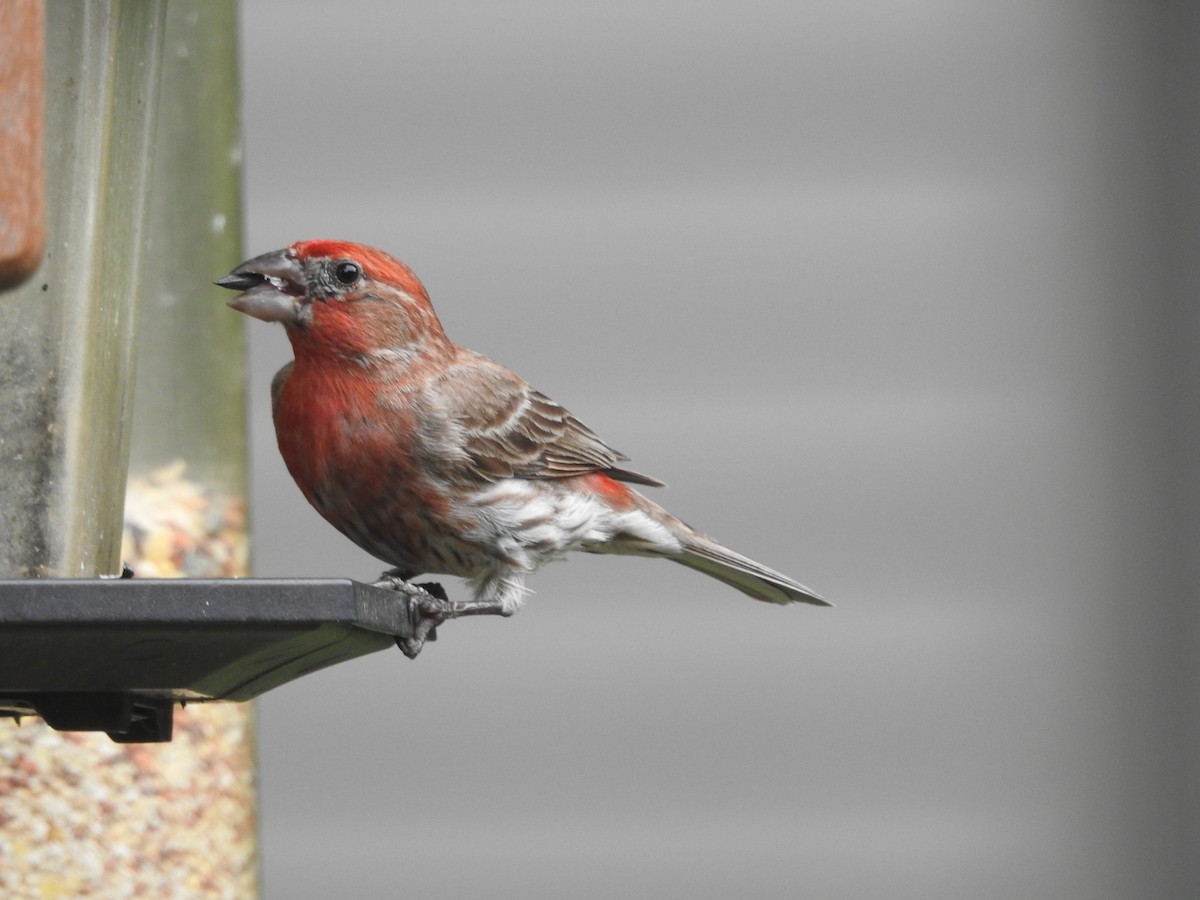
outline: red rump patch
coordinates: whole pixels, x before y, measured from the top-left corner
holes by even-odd
[[[629,509],[635,504],[631,489],[602,472],[594,472],[583,476],[582,479],[592,491],[602,496],[609,505],[616,509]]]

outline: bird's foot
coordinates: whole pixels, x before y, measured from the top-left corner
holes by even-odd
[[[403,653],[410,659],[415,659],[427,641],[437,640],[436,627],[448,619],[477,615],[495,615],[508,616],[512,614],[512,610],[506,610],[499,601],[450,601],[441,585],[433,582],[414,584],[405,579],[401,573],[394,570],[384,573],[374,585],[406,594],[409,600],[411,636],[397,636],[396,642]]]

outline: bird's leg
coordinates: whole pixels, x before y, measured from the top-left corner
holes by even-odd
[[[394,569],[382,574],[374,586],[401,592],[408,596],[413,632],[412,637],[397,637],[396,642],[403,653],[411,659],[415,659],[427,641],[436,640],[436,627],[448,619],[477,615],[512,615],[499,601],[450,601],[441,585],[437,583],[412,584],[408,579],[413,575]]]

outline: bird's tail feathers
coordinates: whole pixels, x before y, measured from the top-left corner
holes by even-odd
[[[671,557],[676,561],[727,584],[757,600],[785,605],[798,602],[821,606],[832,605],[816,593],[785,575],[760,564],[699,534],[686,538],[681,554]]]

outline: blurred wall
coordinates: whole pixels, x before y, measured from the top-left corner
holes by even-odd
[[[665,562],[584,557],[539,572],[528,607],[513,619],[452,623],[415,663],[383,653],[276,690],[261,702],[262,823],[267,898],[540,897],[1128,898],[1196,896],[1194,555],[1196,134],[1195,11],[1189,4],[717,2],[250,2],[243,5],[248,254],[319,236],[375,243],[403,257],[424,280],[451,336],[514,367],[672,488],[657,495],[682,517],[829,596],[835,610],[766,607]],[[255,555],[258,575],[373,577],[381,568],[309,511],[278,460],[269,420],[268,379],[291,354],[281,330],[252,322]]]

